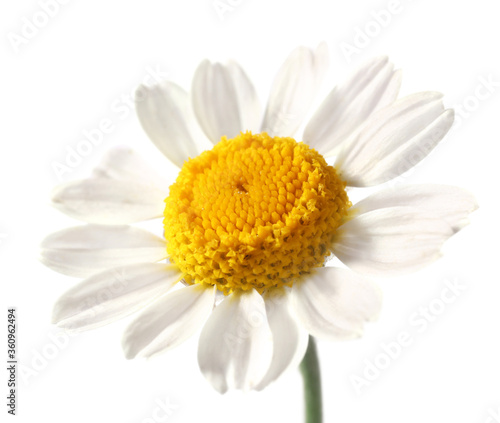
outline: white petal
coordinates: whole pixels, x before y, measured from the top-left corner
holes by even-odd
[[[445,220],[456,232],[468,223],[467,216],[478,207],[474,196],[466,190],[455,186],[422,184],[423,185],[411,185],[402,187],[386,189],[369,196],[356,204],[351,210],[355,214],[362,214],[373,210],[401,206],[407,206],[417,208],[421,210],[429,212],[430,215]]]
[[[165,192],[165,198],[168,194],[169,182],[151,168],[151,166],[147,163],[133,150],[127,147],[113,147],[107,151],[98,165],[93,171],[93,176],[97,178],[105,178],[126,181],[139,182],[148,185],[154,185]]]
[[[241,131],[249,130],[255,133],[259,131],[261,118],[262,118],[262,108],[255,89],[251,81],[239,64],[233,61],[229,61],[226,67],[231,76],[237,95],[242,127]]]
[[[303,141],[328,156],[333,149],[339,146],[360,125],[375,111],[392,103],[397,97],[401,81],[401,71],[393,71],[393,64],[389,62],[387,57],[379,57],[369,61],[361,67],[346,81],[332,90],[311,119],[305,129]]]
[[[183,277],[176,266],[152,263],[143,263],[111,269],[97,274],[81,282],[62,295],[54,306],[52,321],[61,327],[76,331],[88,330],[105,325],[134,312],[143,307],[159,296],[165,293]]]
[[[87,277],[99,271],[128,264],[151,262],[156,262],[166,258],[166,241],[144,230],[128,226],[107,226],[90,224],[69,228],[52,234],[45,238],[41,245],[41,261],[47,266],[56,271],[70,276],[81,277]]]
[[[200,125],[209,139],[215,144],[219,142],[222,136],[233,138],[241,132],[247,130],[256,130],[260,116],[260,107],[255,90],[251,82],[240,66],[234,62],[227,65],[216,63],[212,64],[206,59],[198,67],[193,78],[192,87],[192,98],[193,108]]]
[[[311,335],[319,338],[332,340],[349,339],[361,336],[365,322],[372,321],[378,317],[382,303],[382,297],[380,289],[370,281],[346,269],[329,267],[324,267],[317,270],[303,281],[294,284],[292,291],[292,303],[300,321]]]
[[[149,358],[159,353],[164,352],[177,346],[189,338],[202,326],[213,309],[215,297],[215,289],[196,284],[179,289],[166,295],[156,301],[151,305],[136,319],[129,325],[124,334],[122,344],[126,357],[130,359],[139,356]]]
[[[267,321],[265,306],[262,296],[253,290],[245,292],[232,294],[223,301],[214,311],[202,330],[199,342],[198,360],[201,371],[207,379],[218,392],[224,393],[229,389],[249,390],[256,386],[265,375],[270,364],[272,355],[272,334]]]
[[[321,44],[314,52],[306,47],[299,47],[292,52],[281,67],[273,83],[262,125],[262,130],[273,136],[293,136],[299,127],[308,111],[316,94],[328,63],[328,54],[326,45]]]
[[[188,94],[179,86],[171,82],[166,81],[152,87],[143,85],[138,88],[136,95],[136,111],[143,128],[149,137],[160,151],[169,159],[180,168],[186,160],[197,156],[201,151],[197,144],[199,137],[204,138],[196,122],[190,103]]]
[[[370,186],[383,183],[405,172],[426,157],[445,135],[453,123],[453,110],[449,109],[445,111],[441,99],[442,95],[438,93],[424,92],[405,97],[371,115],[365,124],[344,143],[338,157],[336,166],[348,186]]]
[[[440,257],[440,247],[455,232],[445,220],[434,217],[432,213],[409,207],[393,207],[370,211],[354,217],[338,229],[332,250],[337,257],[348,266],[361,273],[386,276],[416,271]]]
[[[269,324],[273,337],[273,355],[270,367],[265,376],[260,382],[255,389],[260,390],[264,388],[270,383],[277,379],[280,375],[288,369],[292,369],[298,366],[304,357],[308,343],[308,333],[299,325],[294,316],[291,307],[290,294],[284,289],[277,289],[266,292],[264,295],[267,316]]]
[[[71,217],[91,223],[117,225],[137,222],[163,216],[164,200],[168,194],[154,186],[137,182],[100,178],[91,178],[89,179],[72,181],[61,185],[54,189],[52,195],[52,204],[58,209]]]

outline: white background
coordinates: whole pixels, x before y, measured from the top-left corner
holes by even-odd
[[[20,35],[26,20],[32,21],[41,8],[37,1],[3,2],[0,14],[1,41],[0,92],[1,115],[0,192],[0,259],[3,320],[8,306],[18,307],[19,353],[24,370],[18,395],[18,421],[101,422],[215,421],[220,422],[302,422],[301,378],[294,370],[261,393],[218,395],[201,376],[196,363],[196,339],[159,358],[148,361],[126,361],[119,343],[126,320],[70,339],[50,324],[51,305],[76,280],[54,273],[37,262],[37,247],[45,235],[76,223],[48,205],[49,191],[60,182],[86,176],[108,148],[122,143],[132,147],[173,180],[176,171],[146,138],[130,106],[131,93],[152,69],[159,69],[187,89],[195,66],[206,57],[215,60],[237,59],[247,70],[264,102],[277,68],[296,45],[315,46],[324,39],[328,44],[332,58],[325,91],[372,55],[386,54],[404,71],[402,95],[421,90],[436,90],[445,93],[445,104],[463,108],[461,120],[433,153],[398,183],[433,182],[459,185],[475,193],[481,208],[471,216],[471,224],[445,244],[444,257],[426,269],[407,277],[380,281],[386,302],[379,321],[368,326],[364,338],[349,343],[318,343],[323,373],[326,422],[490,422],[500,406],[499,284],[498,267],[498,183],[500,80],[498,1],[462,1],[400,0],[397,13],[379,14],[390,6],[388,0],[359,2],[232,0],[233,6],[220,17],[210,0],[68,1],[28,40],[15,48],[12,34]],[[58,178],[53,162],[65,163],[68,147],[75,148],[85,132],[97,128],[101,119],[111,119],[114,129],[75,167]],[[373,363],[400,332],[406,332],[413,341],[358,393],[351,380],[354,374],[362,377],[368,362]],[[425,327],[412,321],[421,306],[438,305],[441,293],[450,279],[464,287],[459,296]],[[172,405],[167,419],[158,404],[166,402]],[[2,389],[6,393],[7,373],[3,373]],[[359,31],[371,33],[364,40]],[[376,20],[385,17],[383,28]],[[160,222],[154,229],[161,234]]]

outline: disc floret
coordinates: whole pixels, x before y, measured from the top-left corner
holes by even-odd
[[[164,223],[168,254],[185,275],[186,282],[213,285],[226,294],[239,290],[255,289],[261,293],[270,288],[291,284],[314,268],[323,266],[326,258],[331,252],[332,240],[350,205],[345,189],[345,184],[319,153],[305,144],[290,138],[271,137],[265,133],[255,134],[248,132],[231,139],[223,138],[214,148],[185,163],[165,202]]]

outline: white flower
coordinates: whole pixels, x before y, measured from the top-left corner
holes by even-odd
[[[290,138],[300,128],[318,89],[327,64],[325,45],[313,51],[300,46],[287,58],[274,81],[263,119],[253,85],[239,65],[202,62],[194,74],[191,96],[171,81],[138,90],[137,112],[145,132],[168,159],[183,170],[172,187],[144,163],[131,149],[110,149],[90,178],[64,184],[53,191],[53,204],[65,214],[89,223],[52,234],[42,242],[42,261],[56,271],[85,279],[63,295],[54,307],[53,321],[62,327],[77,330],[93,329],[145,308],[124,333],[123,346],[127,358],[149,357],[173,348],[201,329],[198,358],[202,372],[219,393],[232,389],[262,389],[289,368],[297,365],[305,353],[309,334],[322,339],[346,339],[360,336],[365,322],[376,319],[381,306],[381,293],[364,275],[392,275],[416,270],[438,258],[442,244],[465,224],[468,214],[476,208],[475,199],[461,188],[441,185],[416,185],[382,190],[352,206],[343,187],[376,186],[401,174],[424,158],[446,134],[453,121],[453,111],[444,109],[439,92],[421,92],[397,100],[401,77],[386,57],[370,60],[346,81],[333,89],[306,125],[301,144]],[[129,224],[163,216],[167,241]],[[349,268],[322,267],[329,253],[337,257]],[[216,147],[202,154],[198,141],[206,136]],[[337,156],[334,168],[326,165],[323,157]],[[181,288],[168,292],[182,280]]]

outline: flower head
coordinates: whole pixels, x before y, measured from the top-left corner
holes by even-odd
[[[191,96],[171,81],[138,90],[137,112],[143,127],[153,142],[181,170],[171,187],[129,149],[111,149],[89,179],[64,184],[54,190],[53,204],[64,212],[90,224],[63,230],[46,238],[42,246],[42,262],[59,272],[86,278],[61,297],[54,308],[54,321],[62,327],[83,330],[100,326],[147,307],[128,327],[122,339],[126,357],[152,356],[177,346],[201,329],[198,358],[202,372],[217,390],[263,388],[301,360],[306,350],[308,334],[326,339],[348,339],[361,335],[365,323],[377,317],[381,304],[380,290],[362,274],[387,275],[416,270],[439,257],[441,244],[464,225],[468,214],[476,208],[474,198],[462,189],[448,186],[420,185],[381,190],[352,206],[345,188],[378,185],[400,175],[425,157],[445,135],[453,121],[453,111],[444,109],[440,93],[420,92],[397,100],[401,75],[385,57],[369,61],[344,83],[333,89],[306,125],[302,138],[292,139],[303,122],[324,73],[327,61],[324,45],[313,51],[300,47],[291,54],[278,73],[259,129],[260,109],[253,85],[239,65],[202,62],[194,75]],[[164,240],[129,224],[158,217],[163,217]],[[324,266],[330,257],[338,257],[348,268]],[[206,136],[215,146],[201,152],[198,141]],[[324,158],[337,157],[333,167]]]

